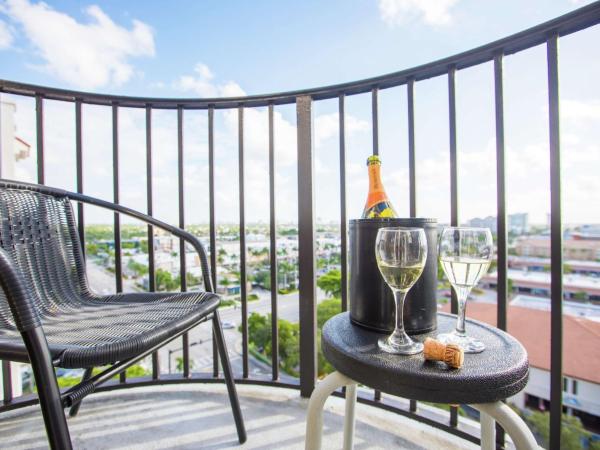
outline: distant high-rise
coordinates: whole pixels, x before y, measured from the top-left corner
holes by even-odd
[[[528,219],[528,213],[518,213],[514,214],[508,215],[508,223],[507,225],[508,231],[519,235],[527,233],[529,228]],[[471,219],[467,222],[468,226],[477,227],[489,228],[493,233],[497,233],[497,220],[496,216],[488,216],[484,218],[475,218]]]
[[[517,213],[508,215],[508,227],[509,231],[513,233],[518,235],[527,233],[529,228],[528,219],[528,213]]]

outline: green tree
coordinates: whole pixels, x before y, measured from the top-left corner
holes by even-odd
[[[179,372],[183,372],[184,366],[184,358],[182,357],[176,357],[176,371]],[[194,361],[190,357],[189,361],[189,365],[190,371],[194,368]]]
[[[147,274],[148,272],[148,268],[147,266],[132,259],[129,259],[127,266],[130,270],[134,272],[137,276],[142,276]]]
[[[320,330],[328,319],[341,312],[341,298],[332,298],[323,301],[317,305],[317,325]]]
[[[175,289],[179,286],[178,277],[174,280],[170,272],[160,268],[156,270],[156,287],[157,291],[170,291]]]
[[[334,269],[322,276],[317,280],[317,286],[325,292],[329,296],[339,298],[341,295],[341,273],[338,269]]]
[[[574,416],[563,414],[561,424],[561,443],[560,448],[564,450],[574,450],[583,448],[582,444],[590,439],[591,434],[585,430],[579,418]],[[529,424],[533,431],[540,439],[543,446],[548,448],[549,437],[550,433],[549,426],[550,422],[549,413],[545,412],[534,411],[524,416],[525,421]]]

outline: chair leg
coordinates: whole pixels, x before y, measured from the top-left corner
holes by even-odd
[[[51,449],[56,450],[71,450],[72,446],[67,423],[54,370],[42,328],[38,327],[21,333],[28,351],[36,383],[40,405],[44,420],[48,439]]]
[[[240,445],[246,441],[247,437],[242,414],[237,394],[230,363],[225,341],[217,309],[213,314],[213,330],[219,353],[232,409],[237,430],[238,438]]]
[[[78,402],[73,404],[70,409],[69,411],[69,415],[70,417],[74,417],[77,415],[81,405],[83,399]],[[83,376],[81,382],[83,382],[87,380],[91,377],[93,369],[93,367],[88,367],[90,368],[86,368]]]

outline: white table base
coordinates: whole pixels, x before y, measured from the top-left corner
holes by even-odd
[[[336,371],[327,376],[324,380],[318,383],[310,398],[307,413],[305,450],[321,450],[323,419],[323,409],[326,400],[334,391],[341,387],[346,387],[346,398],[344,428],[344,437],[343,450],[349,450],[353,448],[354,425],[355,421],[356,390],[357,382]],[[487,450],[495,450],[495,420],[499,423],[511,438],[518,450],[527,450],[539,448],[532,433],[524,422],[515,412],[502,402],[470,405],[481,412],[481,448]]]

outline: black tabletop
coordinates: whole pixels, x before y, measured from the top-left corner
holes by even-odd
[[[454,404],[485,403],[501,400],[516,394],[525,387],[528,377],[528,362],[526,350],[516,339],[498,329],[477,321],[467,320],[466,329],[468,334],[484,342],[486,349],[480,354],[466,354],[463,366],[459,369],[450,369],[442,362],[425,361],[422,354],[410,356],[394,355],[382,352],[378,347],[377,341],[383,335],[350,323],[349,313],[342,313],[333,317],[324,325],[321,343],[325,357],[341,373],[364,385],[394,395],[415,400]],[[438,333],[452,331],[456,322],[456,317],[448,314],[438,314],[438,331],[413,337],[422,342],[426,337],[434,337]]]

